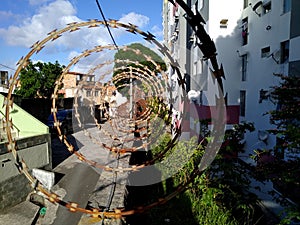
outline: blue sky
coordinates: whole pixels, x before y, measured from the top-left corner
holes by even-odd
[[[46,37],[49,32],[56,28],[61,29],[68,23],[75,21],[85,21],[89,19],[102,19],[95,0],[0,0],[0,64],[15,68],[16,62],[30,51],[29,47],[37,41]],[[139,26],[140,30],[149,31],[156,35],[157,39],[162,40],[162,0],[153,0],[149,1],[137,0],[99,0],[100,3],[107,19],[115,19],[132,23]],[[90,32],[90,28],[73,35],[64,35],[65,37],[59,39],[43,49],[40,53],[31,58],[32,60],[51,61],[57,60],[62,64],[67,64],[70,59],[82,51],[96,45],[102,45],[112,43],[106,30],[104,29]],[[114,30],[113,33],[116,39],[117,45],[121,45],[144,40],[140,37],[119,30]],[[0,70],[9,70],[9,74],[14,72],[0,65]]]

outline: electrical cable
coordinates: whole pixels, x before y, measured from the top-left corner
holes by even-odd
[[[15,71],[17,70],[10,67],[0,63],[0,66],[10,69]]]
[[[100,12],[104,21],[105,25],[106,26],[112,40],[114,44],[117,49],[118,51],[119,49],[117,43],[116,43],[114,38],[112,34],[109,26],[106,19],[102,9],[98,0],[96,0],[97,5]]]

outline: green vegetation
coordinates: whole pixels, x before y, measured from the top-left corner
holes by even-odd
[[[140,54],[138,54],[131,50],[127,50],[121,49],[116,53],[114,58],[115,60],[115,64],[114,68],[119,70],[114,71],[113,77],[114,77],[121,73],[126,72],[126,73],[130,72],[128,67],[138,68],[144,70],[146,70],[142,67],[147,67],[149,70],[154,72],[158,75],[159,71],[153,63],[147,59],[144,55],[151,58],[156,64],[160,66],[162,70],[166,71],[166,65],[160,56],[152,50],[145,46],[139,43],[134,43],[127,46],[130,49],[136,50],[140,52]],[[114,81],[115,86],[117,87],[125,83],[129,83],[129,79],[123,79],[119,81]],[[138,65],[132,62],[137,62],[142,65]],[[126,63],[126,60],[132,61],[129,63]],[[123,65],[125,68],[121,68]],[[122,61],[117,61],[120,60]]]
[[[296,154],[287,161],[283,160],[286,153],[300,153],[300,113],[299,109],[300,101],[300,93],[299,89],[300,85],[300,77],[292,76],[285,76],[281,74],[274,74],[281,79],[280,85],[272,87],[270,98],[277,103],[277,109],[266,113],[270,115],[270,122],[276,126],[277,129],[269,130],[270,133],[275,134],[277,138],[275,149],[266,149],[256,150],[254,155],[252,157],[257,163],[256,172],[257,178],[263,181],[266,180],[270,180],[273,182],[273,186],[285,197],[290,199],[300,205],[300,159]],[[283,218],[280,224],[290,224],[291,222],[300,220],[300,211],[299,206],[292,205],[287,200],[281,199],[274,199],[287,207],[280,217]]]
[[[179,194],[164,205],[157,206],[145,214],[146,224],[188,224],[243,225],[279,223],[277,218],[269,217],[262,212],[257,196],[250,191],[250,177],[260,181],[271,180],[275,188],[287,197],[298,203],[300,202],[300,175],[299,158],[287,162],[271,154],[273,150],[276,156],[280,156],[280,151],[285,150],[291,152],[299,152],[299,122],[300,116],[297,107],[300,103],[300,78],[277,75],[283,80],[280,86],[274,87],[271,98],[278,102],[280,107],[270,113],[271,122],[277,126],[276,130],[269,131],[279,136],[277,137],[283,141],[279,141],[274,149],[260,151],[253,157],[257,162],[257,167],[250,166],[238,159],[238,153],[244,151],[241,142],[245,133],[254,131],[254,125],[250,123],[241,123],[225,133],[224,139],[217,157],[204,173],[194,179],[188,185],[185,191]],[[156,192],[148,191],[149,203],[175,192],[177,186],[188,181],[192,172],[198,166],[205,149],[205,144],[199,146],[194,138],[188,141],[181,141],[174,147],[163,155],[162,162],[176,152],[175,164],[180,164],[184,159],[189,158],[189,162],[184,167],[177,170],[178,172],[170,178],[162,182]],[[290,203],[286,202],[287,209],[280,216],[281,220],[280,224],[289,224],[300,220],[299,207],[291,207]],[[150,147],[153,158],[162,153],[171,139],[170,134],[159,135],[157,144]],[[155,115],[165,119],[168,110],[162,106],[158,99],[150,99],[149,104]],[[200,131],[207,137],[206,142],[210,142],[209,133],[203,121]],[[266,156],[275,159],[264,163],[261,156]],[[274,200],[284,203],[282,198]]]
[[[300,112],[299,108],[300,104],[300,77],[290,76],[286,76],[279,74],[274,74],[281,79],[281,85],[273,87],[271,95],[272,99],[276,100],[278,105],[277,109],[269,112],[270,118],[271,123],[275,125],[278,128],[270,131],[275,134],[283,140],[284,140],[284,143],[280,142],[279,143],[278,149],[282,149],[283,145],[287,150],[292,151],[300,152]]]
[[[21,96],[24,98],[50,98],[53,93],[55,85],[55,82],[61,74],[64,67],[56,61],[54,64],[50,62],[46,63],[40,62],[35,63],[29,62],[28,66],[21,71],[19,76],[21,87],[17,89],[16,94]]]
[[[233,131],[226,134],[224,143],[220,149],[220,153],[209,168],[200,176],[197,176],[188,186],[185,192],[180,194],[166,204],[155,208],[148,213],[150,224],[165,224],[167,220],[171,225],[184,224],[222,225],[255,224],[260,220],[259,218],[262,214],[257,204],[257,197],[249,191],[249,187],[250,181],[246,172],[246,168],[237,161],[236,156],[233,152],[238,152],[242,150],[242,146],[237,145],[245,132],[254,130],[253,124],[242,123],[244,124],[237,125]],[[165,159],[172,153],[176,152],[178,162],[182,161],[189,152],[193,153],[188,163],[173,176],[162,183],[163,191],[162,195],[166,195],[174,191],[176,186],[188,181],[193,170],[198,166],[205,149],[205,145],[198,145],[196,139],[192,139],[188,141],[180,141],[172,150],[165,155]],[[166,134],[159,139],[159,145],[151,150],[154,157],[164,149],[166,144],[172,138]]]
[[[150,98],[147,100],[148,104],[148,106],[151,110],[152,114],[151,113],[150,121],[153,117],[157,116],[162,119],[166,123],[164,124],[168,125],[172,122],[171,121],[169,110],[169,107],[164,103],[162,99],[159,98],[154,96],[155,97]]]

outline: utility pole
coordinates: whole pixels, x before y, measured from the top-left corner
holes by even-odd
[[[133,88],[132,73],[132,68],[130,65],[130,118],[132,121],[133,117]]]

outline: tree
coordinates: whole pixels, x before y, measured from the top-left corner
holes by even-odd
[[[15,93],[25,98],[50,98],[54,90],[56,79],[61,75],[62,71],[65,66],[60,65],[57,60],[54,64],[50,62],[46,63],[41,62],[33,63],[30,61],[27,67],[21,70],[19,77],[21,86]]]
[[[254,157],[257,163],[256,172],[258,180],[271,180],[276,190],[280,192],[282,197],[276,197],[275,200],[286,207],[282,214],[283,218],[280,224],[291,224],[296,221],[300,220],[299,206],[300,202],[300,160],[299,156],[300,150],[300,113],[299,109],[300,103],[300,77],[294,76],[285,76],[281,74],[274,74],[278,78],[282,79],[279,85],[272,87],[271,95],[270,97],[277,102],[277,109],[267,112],[270,116],[270,123],[276,126],[276,129],[270,130],[269,132],[277,136],[277,142],[275,148],[273,149],[275,157],[271,154],[272,150],[264,150],[256,151]],[[288,161],[283,160],[284,158],[284,151],[296,153],[294,158],[289,157]],[[290,200],[294,201],[296,205],[291,204]]]
[[[284,144],[287,150],[288,149],[299,152],[300,148],[300,113],[299,109],[300,103],[300,77],[292,76],[286,76],[279,74],[274,75],[282,79],[280,85],[273,87],[271,97],[277,101],[278,105],[277,109],[269,112],[270,116],[270,122],[278,128],[270,131],[277,136],[283,141],[279,141],[277,148],[282,148]]]
[[[129,68],[127,67],[131,66],[135,68],[143,69],[143,67],[147,67],[150,71],[154,71],[157,75],[160,72],[158,71],[155,65],[144,57],[143,54],[151,58],[156,64],[160,66],[162,70],[166,71],[166,65],[160,56],[152,50],[139,43],[134,43],[127,46],[130,49],[139,50],[142,54],[137,54],[131,50],[127,50],[121,49],[116,53],[114,58],[115,60],[115,64],[114,68],[120,68],[116,71],[115,71],[113,75],[114,77],[121,73],[125,72],[129,72]],[[114,83],[116,87],[125,83],[129,83],[129,79],[123,79],[120,81],[115,81]],[[137,62],[142,65],[138,65],[131,62]],[[126,60],[132,61],[127,63]],[[120,67],[124,66],[125,68],[123,69]],[[117,61],[120,60],[122,61]]]

